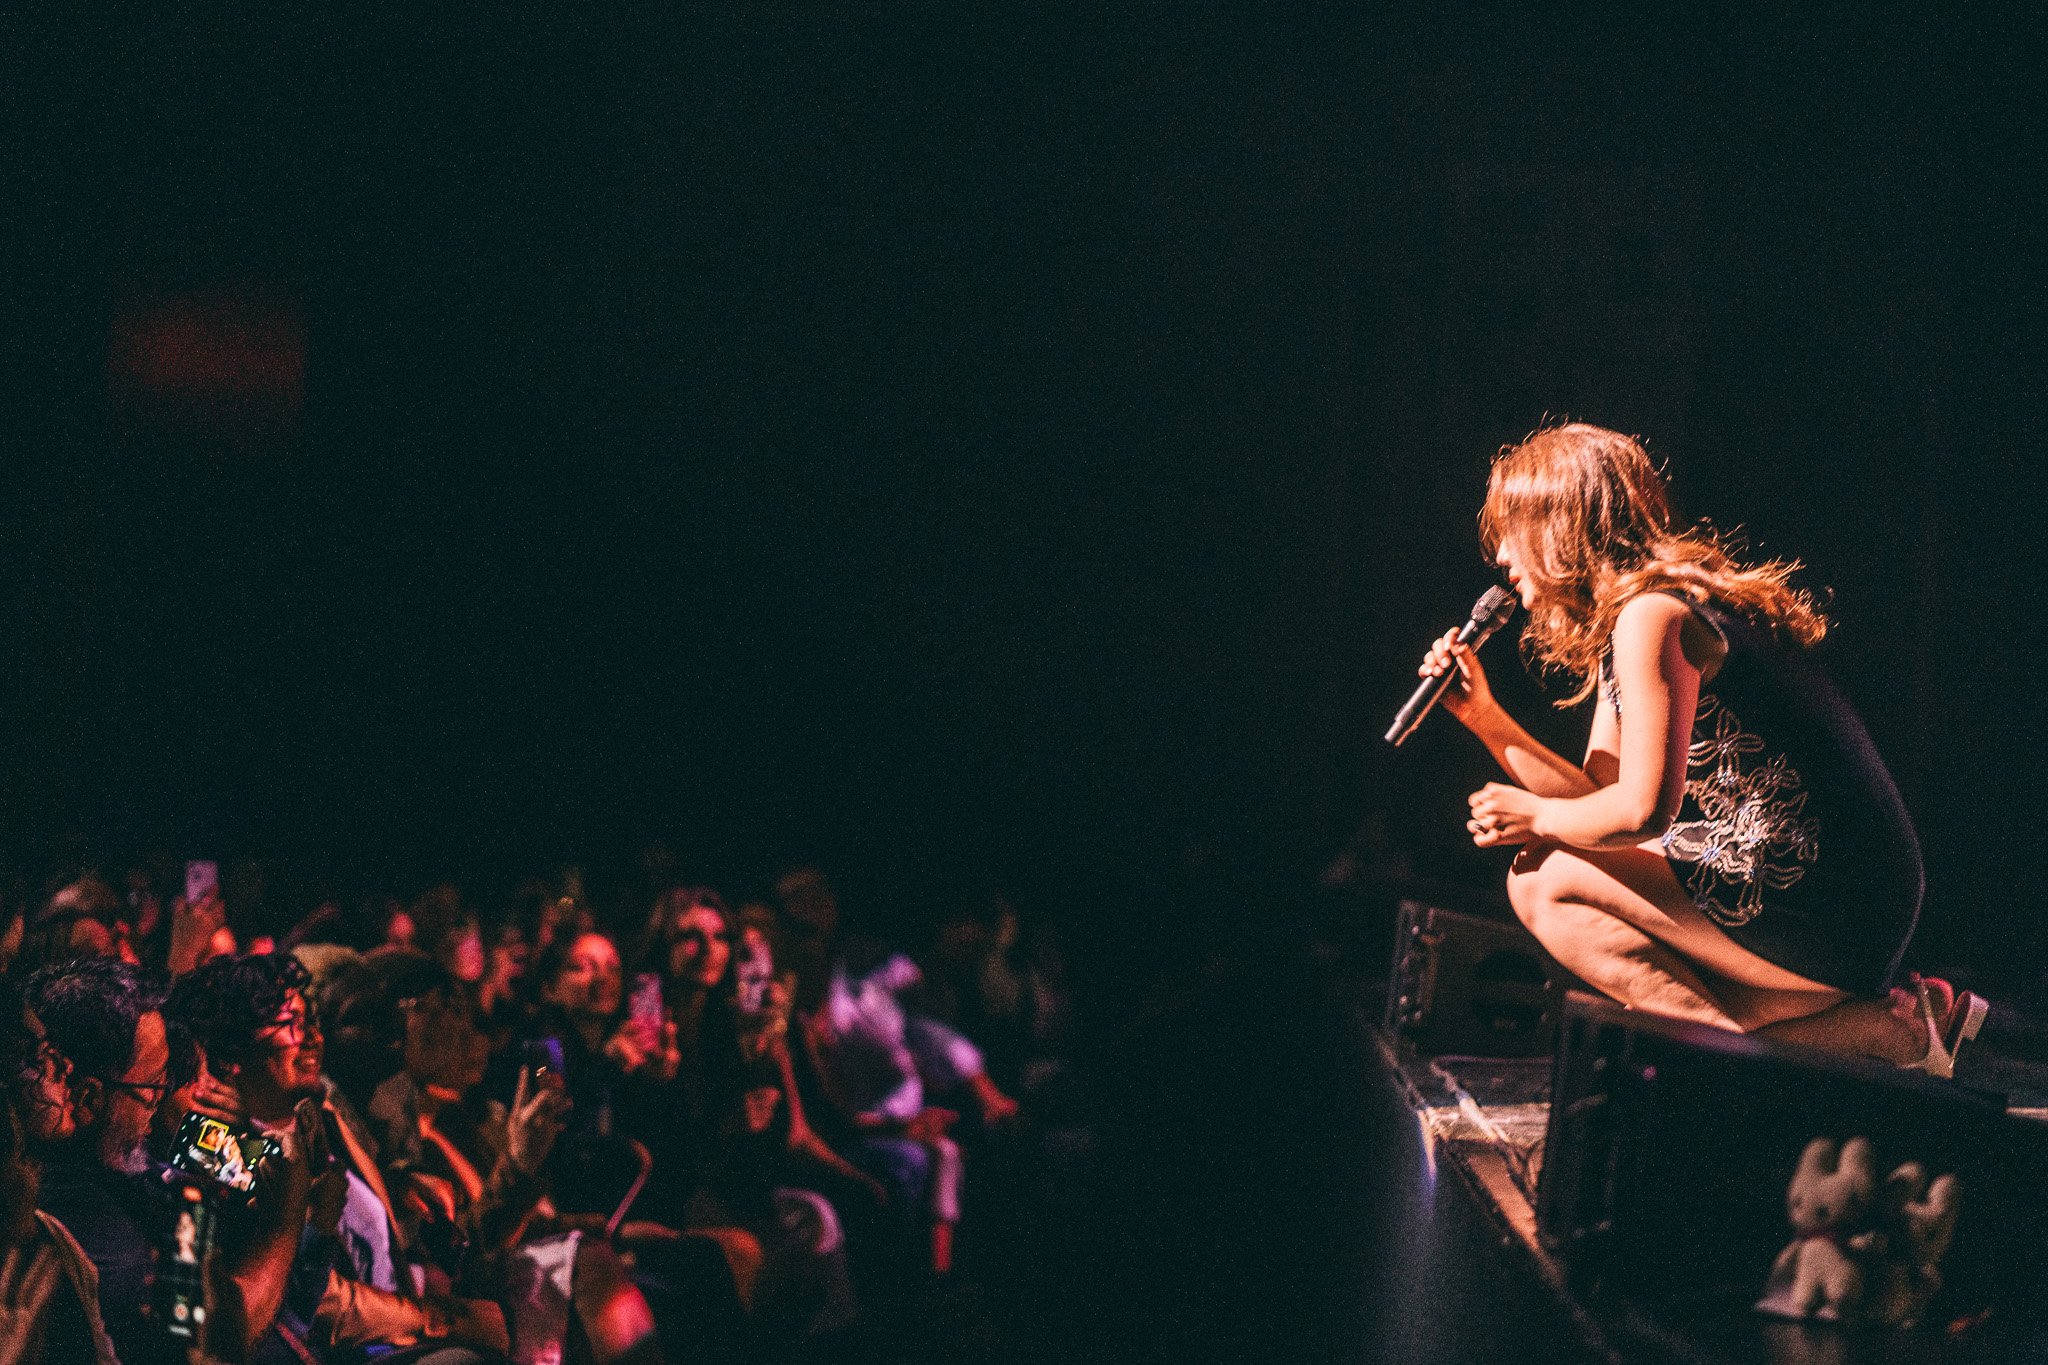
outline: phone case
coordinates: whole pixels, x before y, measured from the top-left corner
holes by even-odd
[[[251,1134],[239,1133],[221,1121],[196,1113],[189,1113],[181,1124],[173,1144],[172,1164],[181,1170],[244,1194],[253,1190],[258,1166],[269,1153],[272,1145],[269,1139]]]
[[[636,976],[629,1007],[630,1016],[636,1021],[659,1028],[663,1015],[663,1005],[660,978],[652,973],[641,973]]]
[[[185,896],[187,905],[195,905],[217,891],[219,886],[219,871],[217,863],[210,861],[190,861],[186,863]]]
[[[199,1345],[204,1341],[205,1318],[203,1269],[207,1251],[213,1240],[213,1211],[197,1188],[187,1185],[178,1189],[168,1240],[159,1250],[153,1280],[153,1309],[165,1333]]]

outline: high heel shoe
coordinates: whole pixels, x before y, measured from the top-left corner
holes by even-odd
[[[1955,993],[1946,982],[1936,981],[1951,1001],[1945,1015],[1938,1014],[1928,987],[1929,980],[1915,977],[1914,981],[1917,1003],[1915,1017],[1924,1027],[1927,1043],[1926,1056],[1906,1067],[1942,1079],[1953,1079],[1955,1057],[1963,1043],[1978,1036],[1988,1012],[1988,1001],[1970,991]]]

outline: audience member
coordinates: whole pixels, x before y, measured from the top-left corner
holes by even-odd
[[[902,954],[884,956],[869,943],[849,947],[841,941],[837,894],[817,868],[799,868],[778,881],[798,961],[797,999],[815,1002],[802,1014],[804,1039],[826,1096],[853,1134],[847,1149],[853,1161],[881,1181],[898,1208],[922,1207],[928,1213],[930,1267],[936,1275],[950,1273],[964,1174],[964,1153],[952,1133],[960,1112],[927,1098],[958,1093],[974,1101],[985,1127],[1009,1122],[1018,1108],[988,1077],[979,1052],[968,1039],[936,1021],[906,1012],[898,995],[922,978],[916,964]]]
[[[691,1230],[742,1227],[762,1249],[761,1279],[752,1295],[758,1313],[789,1336],[813,1335],[847,1324],[855,1312],[839,1214],[826,1195],[810,1187],[821,1180],[879,1194],[879,1185],[831,1149],[806,1123],[786,1052],[787,998],[741,1001],[728,911],[717,893],[699,889],[664,897],[669,924],[657,927],[653,952],[678,1024],[677,1122],[662,1160],[679,1176],[670,1188],[688,1197],[682,1223]],[[772,976],[773,961],[753,963]]]
[[[611,1133],[619,1122],[621,1101],[649,1095],[648,1105],[633,1105],[626,1127],[636,1128],[663,1122],[659,1115],[664,1106],[651,1100],[657,1088],[675,1079],[680,1063],[675,1019],[635,1017],[626,1010],[621,958],[613,941],[604,934],[593,931],[552,939],[542,948],[527,978],[535,1009],[525,1041],[540,1047],[566,1082],[581,1131]]]
[[[18,896],[0,890],[0,977],[13,979],[14,968],[21,953],[27,927],[22,901]]]
[[[129,965],[103,956],[47,966],[30,978],[26,1002],[69,1072],[69,1122],[54,1126],[42,1151],[41,1208],[67,1226],[98,1269],[100,1310],[119,1357],[126,1363],[182,1360],[183,1347],[149,1312],[154,1251],[167,1231],[166,1185],[148,1150],[153,1118],[166,1093],[184,1083],[173,1067],[173,1039],[160,1008],[164,990]],[[207,1266],[208,1346],[228,1358],[245,1358],[277,1310],[309,1184],[287,1160],[257,1202],[239,1218],[224,1219],[218,1257]]]
[[[541,1208],[546,1193],[542,1174],[569,1103],[558,1076],[522,1069],[512,1104],[466,1108],[484,1078],[488,1044],[472,1017],[468,997],[447,970],[421,952],[390,947],[372,952],[335,979],[321,995],[335,1036],[333,1069],[356,1078],[350,1099],[370,1120],[409,1238],[432,1272],[458,1291],[495,1298],[508,1312],[515,1359],[560,1354],[574,1325],[597,1363],[650,1358],[655,1348],[651,1311],[609,1245],[576,1229],[554,1230]],[[362,1054],[343,1066],[344,1054]]]
[[[46,1360],[110,1365],[116,1359],[100,1313],[98,1272],[79,1243],[55,1216],[37,1207],[40,1173],[29,1149],[33,1134],[47,1143],[68,1135],[72,1125],[68,1066],[49,1043],[38,1020],[12,988],[0,989],[0,1365],[25,1365]]]
[[[1070,1019],[1064,960],[1051,926],[1036,922],[1026,926],[1012,901],[998,892],[975,911],[951,917],[938,928],[927,991],[920,998],[921,1008],[975,1040],[983,1048],[987,1072],[1001,1083],[1035,1093],[1059,1073],[1061,1051]]]
[[[316,1141],[291,1131],[302,1102],[318,1115],[319,1143],[335,1160],[320,1176],[314,1209],[291,1264],[292,1290],[280,1314],[288,1334],[322,1349],[375,1353],[389,1363],[401,1348],[413,1357],[441,1362],[465,1358],[456,1353],[435,1354],[440,1346],[458,1344],[501,1352],[508,1344],[503,1314],[494,1303],[425,1292],[409,1255],[410,1246],[378,1161],[374,1139],[341,1086],[331,1086],[323,1075],[325,1041],[303,967],[286,954],[217,958],[180,980],[169,1006],[174,1017],[190,1031],[256,1131],[278,1138],[289,1151]],[[373,1063],[355,1050],[343,1050],[356,1069],[343,1073],[374,1090]]]
[[[968,1032],[987,1029],[1011,1058],[1015,1039],[1041,1037],[1041,964],[1001,922],[969,944],[942,939],[936,999],[915,962],[842,936],[836,893],[814,867],[780,879],[781,912],[756,903],[734,913],[715,889],[676,885],[672,857],[633,885],[664,884],[634,942],[630,977],[576,870],[522,885],[502,919],[480,916],[449,883],[407,897],[324,898],[300,919],[265,901],[263,865],[234,862],[235,895],[159,896],[176,864],[158,857],[109,881],[70,874],[33,911],[0,917],[0,1361],[182,1362],[195,1341],[169,1330],[180,1314],[214,1360],[262,1365],[644,1365],[661,1360],[815,1358],[822,1339],[951,1267],[967,1145],[1017,1115]],[[270,1140],[232,1191],[194,1166],[193,1142],[224,1125],[228,1142]],[[198,1264],[192,1295],[160,1308],[179,1260]]]

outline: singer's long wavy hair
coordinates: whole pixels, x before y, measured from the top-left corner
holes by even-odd
[[[1620,610],[1629,600],[1648,591],[1672,591],[1699,603],[1714,602],[1804,647],[1822,639],[1829,624],[1810,592],[1791,583],[1799,561],[1740,562],[1722,536],[1704,522],[1688,528],[1675,527],[1666,481],[1639,440],[1595,425],[1568,423],[1539,430],[1520,443],[1502,448],[1493,464],[1480,520],[1481,540],[1489,557],[1510,538],[1539,588],[1522,635],[1523,651],[1540,670],[1561,674],[1576,686],[1558,705],[1571,706],[1591,695]]]

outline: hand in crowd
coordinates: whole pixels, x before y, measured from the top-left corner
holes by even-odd
[[[250,1205],[259,1226],[269,1226],[305,1208],[318,1174],[324,1169],[324,1139],[318,1102],[307,1098],[296,1107],[289,1139],[264,1159],[263,1176],[256,1181]]]
[[[969,1078],[968,1087],[977,1104],[983,1126],[990,1128],[1006,1127],[1018,1118],[1021,1107],[1017,1101],[1005,1093],[984,1072]]]
[[[684,1235],[681,1231],[656,1221],[643,1219],[624,1220],[617,1231],[616,1238],[622,1244],[630,1246],[681,1241]]]
[[[940,1107],[927,1107],[905,1124],[904,1134],[912,1140],[924,1143],[932,1143],[944,1137],[950,1128],[958,1122],[960,1117],[957,1111]]]
[[[460,1199],[454,1180],[415,1169],[406,1173],[403,1198],[406,1207],[416,1216],[426,1221],[451,1223],[457,1218]]]
[[[604,1055],[614,1061],[626,1074],[664,1082],[676,1079],[681,1063],[677,1026],[673,1019],[666,1019],[657,1031],[643,1021],[629,1018],[603,1047]]]
[[[776,1086],[756,1086],[748,1089],[742,1097],[739,1117],[743,1131],[750,1135],[758,1135],[767,1131],[772,1122],[781,1099],[781,1089]]]
[[[294,1128],[295,1146],[304,1156],[304,1164],[311,1181],[307,1219],[317,1233],[330,1237],[337,1234],[347,1198],[347,1167],[335,1159],[323,1111],[318,1100],[308,1098],[300,1101],[294,1109]]]
[[[530,1178],[539,1173],[564,1127],[571,1103],[560,1075],[554,1072],[523,1067],[519,1072],[513,1105],[506,1116],[506,1155],[521,1173]]]
[[[185,1084],[167,1092],[162,1100],[157,1118],[165,1133],[175,1132],[188,1114],[195,1112],[239,1128],[247,1127],[246,1107],[233,1083],[215,1076],[202,1052],[199,1058],[196,1075]]]
[[[132,914],[131,929],[133,939],[148,940],[158,931],[162,917],[162,900],[146,880],[139,886],[131,886],[130,905]]]
[[[217,890],[195,903],[189,903],[182,895],[173,902],[167,965],[170,975],[182,975],[223,950],[218,941],[220,935],[226,931],[226,908]],[[224,950],[232,954],[234,947],[231,937]]]
[[[430,1335],[500,1354],[510,1352],[510,1336],[504,1311],[498,1304],[489,1300],[449,1297],[430,1301]]]
[[[239,1092],[232,1083],[214,1076],[202,1066],[201,1073],[187,1093],[187,1109],[238,1127],[247,1127],[247,1113]]]
[[[256,1340],[274,1319],[285,1293],[289,1270],[309,1215],[308,1204],[326,1157],[318,1102],[309,1098],[297,1105],[286,1141],[265,1158],[261,1174],[252,1192],[246,1233],[232,1251],[215,1250],[205,1275],[209,1354],[192,1353],[192,1360],[247,1359]]]

